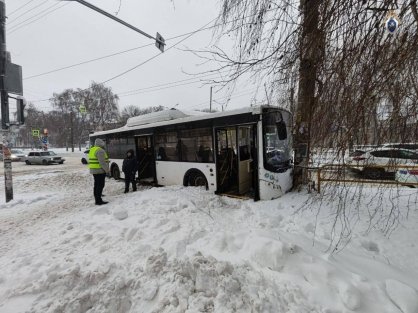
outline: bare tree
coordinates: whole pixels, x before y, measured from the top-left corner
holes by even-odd
[[[215,60],[220,66],[212,71],[229,72],[224,78],[215,82],[222,86],[233,86],[240,77],[253,78],[254,85],[267,84],[274,94],[277,104],[288,108],[295,113],[296,131],[300,129],[300,115],[305,115],[306,139],[312,154],[332,149],[334,158],[343,164],[348,150],[355,145],[376,144],[391,141],[418,141],[417,127],[417,98],[418,22],[417,1],[384,0],[380,1],[336,0],[275,0],[244,1],[223,0],[217,24],[221,24],[216,33],[219,41],[227,38],[235,42],[232,53],[216,47],[212,50],[195,52],[203,58]],[[340,222],[342,232],[333,232],[339,238],[350,238],[350,224],[346,219],[351,197],[361,199],[364,194],[361,187],[353,191],[343,183],[329,186],[333,191],[323,191],[338,201],[335,217],[336,226]],[[370,224],[374,223],[380,216],[385,216],[383,230],[388,234],[394,225],[400,209],[396,206],[396,194],[392,194],[388,206],[383,206],[383,188],[379,188],[375,199],[370,201]],[[398,34],[389,34],[385,29],[384,24],[391,10],[397,13],[401,22]],[[386,216],[382,208],[388,209],[391,213]],[[345,175],[344,171],[338,171],[336,175]],[[417,204],[417,196],[411,202]],[[318,202],[323,198],[312,198]],[[340,245],[340,241],[336,239],[335,244]],[[318,13],[312,15],[312,9]]]
[[[142,115],[154,112],[156,112],[164,110],[166,108],[163,106],[152,106],[142,109],[140,107],[133,105],[129,105],[122,110],[121,115],[121,120],[120,118],[121,123],[125,124],[127,120],[131,117]]]
[[[118,96],[113,93],[110,87],[107,87],[102,84],[92,82],[91,86],[85,90],[77,90],[80,96],[80,100],[82,100],[87,110],[89,117],[89,122],[93,130],[103,130],[112,128],[119,120]]]

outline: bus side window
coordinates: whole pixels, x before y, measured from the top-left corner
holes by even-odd
[[[166,154],[165,149],[163,147],[159,147],[157,156],[157,160],[166,161],[168,160],[168,158]]]
[[[210,157],[211,151],[209,147],[205,147],[202,145],[199,146],[198,154],[199,162],[205,163],[209,163],[210,161]]]

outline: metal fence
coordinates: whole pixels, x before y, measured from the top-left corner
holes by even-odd
[[[316,171],[317,185],[317,189],[319,194],[321,191],[321,184],[325,182],[351,183],[374,184],[397,185],[401,185],[414,186],[418,187],[418,182],[404,183],[389,179],[366,179],[362,178],[360,179],[354,175],[351,171],[353,167],[349,165],[345,164],[325,164],[323,165],[311,170],[311,174]],[[396,171],[396,170],[400,169],[413,170],[417,169],[418,171],[418,166],[413,165],[409,166],[405,165],[390,165],[390,168]],[[367,165],[367,168],[371,168],[382,169],[382,166]]]

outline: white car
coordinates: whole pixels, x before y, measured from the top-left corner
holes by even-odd
[[[31,151],[25,159],[25,163],[28,165],[37,164],[47,165],[52,164],[63,164],[65,160],[66,159],[58,155],[52,151]]]
[[[88,159],[89,149],[85,151],[84,150],[83,155],[81,159],[81,163],[84,164],[88,164]]]
[[[386,143],[382,145],[381,144],[380,148],[391,149],[403,149],[412,150],[417,153],[418,153],[418,143]]]
[[[16,161],[24,161],[26,155],[23,151],[18,149],[13,149],[13,147],[10,151],[11,155],[10,154],[11,161],[15,162]],[[0,157],[0,161],[3,161],[3,152],[1,151]]]
[[[416,187],[418,187],[418,167],[411,169],[400,169],[396,172],[395,176],[395,180],[401,184],[408,185]]]
[[[377,150],[368,151],[350,158],[348,164],[351,170],[358,172],[371,179],[376,179],[390,176],[394,179],[394,174],[399,170],[403,170],[398,166],[411,166],[418,165],[418,154],[411,150],[403,149],[375,149]]]

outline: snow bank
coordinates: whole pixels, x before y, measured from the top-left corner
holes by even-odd
[[[418,293],[414,289],[407,285],[401,282],[394,280],[386,280],[385,283],[386,290],[389,297],[398,308],[404,313],[414,313],[418,312]]]
[[[418,211],[411,210],[409,218],[388,239],[376,229],[367,234],[355,229],[351,241],[343,251],[330,255],[327,250],[329,243],[330,215],[333,211],[334,203],[330,201],[319,216],[316,211],[293,214],[305,202],[308,196],[301,193],[291,193],[278,200],[261,202],[244,201],[216,196],[202,189],[178,187],[164,188],[141,188],[137,193],[123,194],[124,183],[107,179],[105,190],[107,205],[94,206],[91,187],[91,177],[75,158],[62,173],[49,166],[42,175],[22,172],[15,181],[15,200],[0,207],[0,312],[14,313],[29,312],[69,312],[73,313],[134,312],[219,312],[318,312],[417,313],[418,266],[416,260],[418,249],[414,241],[418,234]],[[411,190],[404,189],[407,200]]]

